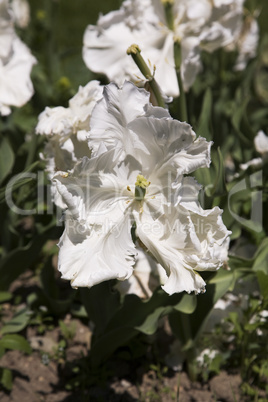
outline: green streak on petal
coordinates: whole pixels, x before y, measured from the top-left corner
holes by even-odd
[[[150,182],[146,179],[145,179],[143,175],[138,175],[137,178],[135,185],[135,199],[138,201],[142,201],[144,198],[146,193],[146,189],[150,184]]]

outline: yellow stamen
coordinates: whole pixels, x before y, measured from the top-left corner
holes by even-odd
[[[137,176],[137,180],[136,181],[135,186],[138,186],[144,189],[148,187],[151,183],[146,179],[145,179],[143,175],[141,175],[141,174]]]

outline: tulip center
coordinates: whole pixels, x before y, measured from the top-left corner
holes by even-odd
[[[150,184],[150,182],[146,179],[145,179],[143,175],[138,175],[137,178],[135,185],[135,199],[138,201],[142,201],[144,198],[146,193],[146,189]]]

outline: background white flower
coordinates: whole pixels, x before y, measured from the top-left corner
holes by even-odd
[[[8,2],[4,0],[0,1],[0,114],[7,115],[11,112],[10,106],[22,107],[32,96],[34,91],[30,76],[33,65],[36,63],[36,59],[31,53],[27,46],[20,40],[15,32],[14,23],[15,22],[13,13]]]
[[[21,28],[25,28],[29,24],[30,18],[30,9],[29,4],[27,0],[12,0],[11,4],[14,15],[16,25],[17,25]]]
[[[251,166],[258,168],[262,166],[264,162],[266,162],[268,158],[268,138],[262,130],[260,130],[257,134],[254,139],[254,143],[256,151],[260,153],[261,157],[254,158],[246,163],[240,164],[240,169],[245,170],[246,170]]]
[[[201,50],[211,52],[221,47],[231,46],[233,48],[238,47],[240,51],[240,57],[237,62],[237,68],[255,55],[257,35],[255,21],[252,16],[252,26],[242,38],[243,26],[243,6],[244,0],[230,1],[192,0],[174,0],[173,11],[173,19],[172,24],[167,20],[163,3],[161,0],[135,0],[125,0],[119,10],[100,17],[96,26],[88,25],[84,37],[83,57],[86,64],[92,71],[101,72],[107,75],[110,80],[122,85],[125,79],[129,79],[135,82],[144,80],[135,64],[126,54],[128,47],[134,43],[138,44],[145,60],[149,60],[151,67],[156,66],[155,77],[164,93],[171,96],[179,96],[179,89],[175,70],[174,51],[174,40],[180,43],[181,51],[181,73],[184,89],[188,90],[192,85],[196,76],[202,68],[200,56]],[[250,39],[254,34],[254,40]]]

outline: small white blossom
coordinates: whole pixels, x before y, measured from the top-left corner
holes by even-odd
[[[263,131],[259,131],[256,136],[254,140],[254,144],[257,151],[258,152],[262,155],[264,156],[264,155],[268,154],[268,138]]]
[[[126,83],[122,88],[118,88],[112,83],[105,88],[103,98],[96,104],[91,117],[91,129],[89,135],[89,144],[93,149],[91,159],[85,157],[77,163],[71,173],[59,172],[53,177],[58,191],[68,208],[65,214],[66,227],[60,241],[59,268],[63,278],[70,280],[73,287],[84,286],[90,287],[108,279],[126,280],[131,276],[138,257],[131,233],[134,223],[136,228],[135,233],[139,240],[166,272],[163,289],[169,294],[183,291],[201,293],[206,285],[198,271],[217,270],[227,257],[228,241],[228,232],[222,221],[220,209],[216,207],[210,210],[203,210],[198,201],[199,186],[192,177],[183,176],[201,167],[210,166],[210,144],[204,138],[197,138],[190,125],[172,119],[165,110],[149,105],[148,95],[144,90],[140,90],[130,83]]]
[[[246,170],[251,166],[258,168],[262,166],[264,162],[266,162],[268,158],[268,136],[266,136],[264,132],[260,130],[257,134],[254,139],[254,143],[256,151],[260,153],[262,157],[254,158],[246,163],[240,164],[240,169],[245,170]]]
[[[197,356],[196,361],[199,367],[205,367],[209,365],[218,354],[220,354],[220,351],[214,349],[206,348]]]

